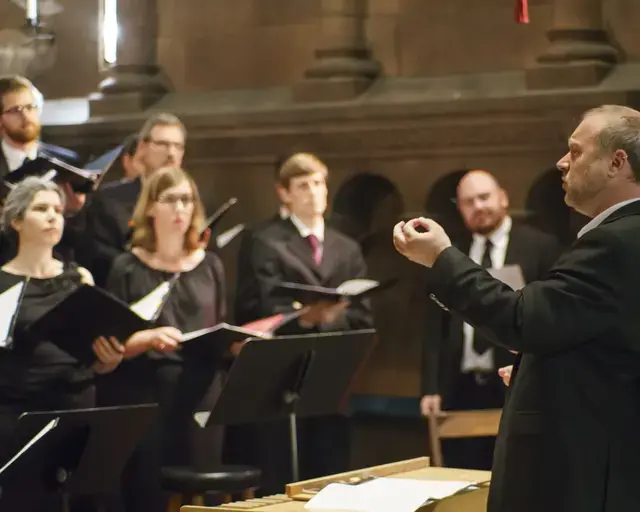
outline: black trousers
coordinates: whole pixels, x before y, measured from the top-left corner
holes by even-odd
[[[193,414],[211,386],[215,372],[210,366],[201,366],[165,359],[143,361],[124,371],[117,371],[98,382],[98,404],[103,405],[128,405],[150,403],[158,403],[158,415],[150,430],[140,442],[124,468],[121,481],[121,499],[110,507],[112,511],[141,512],[162,512],[166,511],[167,497],[161,486],[161,470],[164,465],[194,466],[194,433],[197,426],[193,418]]]
[[[460,373],[455,379],[451,395],[443,406],[447,410],[471,410],[503,408],[507,389],[496,371],[481,373]],[[442,444],[443,457],[445,466],[457,468],[485,470],[491,469],[495,444],[495,437],[443,439]]]

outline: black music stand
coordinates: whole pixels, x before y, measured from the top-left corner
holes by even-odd
[[[41,511],[45,500],[59,499],[62,512],[68,512],[70,497],[85,496],[105,496],[116,490],[125,464],[141,438],[150,427],[157,409],[156,403],[132,406],[26,413],[20,416],[14,437],[12,457],[0,470],[0,510],[30,512]]]
[[[251,338],[243,348],[233,364],[221,393],[212,411],[196,413],[195,418],[201,427],[224,424],[255,423],[289,417],[290,426],[293,475],[295,481],[299,480],[299,472],[296,418],[329,415],[341,412],[347,404],[355,374],[363,365],[375,342],[375,329],[343,332],[284,336],[268,339]]]

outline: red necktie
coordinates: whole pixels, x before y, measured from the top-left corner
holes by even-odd
[[[316,265],[320,265],[322,258],[322,248],[318,238],[315,234],[310,234],[307,238],[312,248],[313,252],[313,259]]]

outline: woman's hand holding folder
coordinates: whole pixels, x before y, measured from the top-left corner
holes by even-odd
[[[124,357],[125,349],[123,345],[114,337],[110,337],[108,341],[106,337],[100,337],[93,342],[93,350],[98,359],[93,366],[94,371],[101,374],[113,371],[122,361]]]
[[[125,343],[125,359],[129,359],[137,356],[149,350],[155,350],[161,352],[172,352],[179,349],[182,338],[182,333],[177,328],[167,326],[157,328],[139,331],[133,334]]]

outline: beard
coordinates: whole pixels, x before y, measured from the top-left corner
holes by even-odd
[[[41,127],[40,123],[29,122],[21,127],[16,129],[5,126],[4,129],[4,134],[10,139],[22,144],[31,143],[39,138],[41,131]]]

